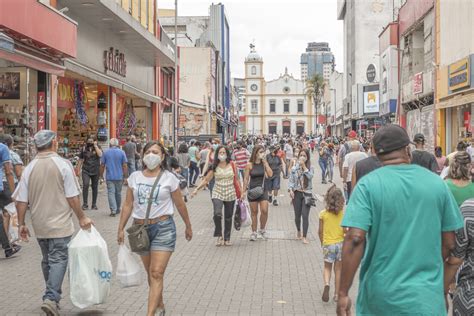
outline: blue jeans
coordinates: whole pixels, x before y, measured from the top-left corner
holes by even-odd
[[[128,171],[128,175],[130,175],[134,172],[136,171],[136,165],[135,161],[128,161],[127,164]]]
[[[188,184],[189,183],[191,185],[195,185],[197,179],[200,173],[199,168],[196,162],[191,161],[190,164],[189,171],[190,175]]]
[[[326,174],[328,165],[328,161],[324,159],[319,159],[319,163],[322,173],[322,181],[324,182],[326,178]]]
[[[189,169],[187,168],[181,168],[181,175],[185,178],[188,183],[189,186]]]
[[[37,239],[43,256],[41,264],[46,287],[46,289],[43,297],[43,301],[47,299],[59,303],[62,292],[61,288],[68,264],[68,244],[71,240],[71,236],[67,237],[46,239]]]
[[[107,182],[106,180],[107,188],[109,205],[111,212],[111,213],[116,214],[120,213],[121,201],[121,196],[123,181],[121,180],[108,180]]]
[[[329,161],[328,159],[327,166],[327,172],[329,180],[331,181],[333,180],[334,168],[334,162],[331,158]]]

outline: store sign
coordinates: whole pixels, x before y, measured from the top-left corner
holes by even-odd
[[[376,77],[376,69],[374,64],[370,64],[367,69],[366,74],[368,82],[373,83]]]
[[[363,95],[364,95],[364,99],[363,103],[364,109],[364,114],[378,113],[379,111],[379,91],[365,91]]]
[[[418,73],[413,76],[413,94],[421,94],[423,91],[423,73],[421,72],[419,73]]]
[[[449,86],[450,90],[457,90],[463,88],[470,87],[470,58],[468,57],[450,65],[449,68]]]
[[[46,124],[45,103],[45,92],[38,92],[37,105],[37,127],[38,131],[46,128]]]
[[[123,77],[126,77],[126,68],[127,64],[125,60],[125,54],[120,52],[118,49],[113,50],[115,49],[112,47],[110,47],[109,50],[105,50],[104,53],[104,67],[106,72],[111,71]]]

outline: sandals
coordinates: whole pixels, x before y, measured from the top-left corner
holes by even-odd
[[[232,242],[230,241],[224,241],[224,246],[232,246]]]
[[[325,285],[322,296],[322,300],[323,302],[327,302],[329,301],[329,297],[330,287],[329,285]]]
[[[224,245],[224,242],[223,237],[218,237],[216,244],[216,246],[219,246],[217,247]]]

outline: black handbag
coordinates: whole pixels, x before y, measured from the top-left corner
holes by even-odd
[[[150,242],[147,229],[148,227],[149,216],[153,199],[153,194],[158,183],[164,171],[160,171],[160,173],[157,177],[154,183],[149,196],[148,201],[146,215],[145,220],[143,224],[132,224],[132,226],[127,229],[128,236],[131,252],[142,252],[150,250]]]
[[[316,206],[316,199],[313,194],[312,192],[308,192],[302,191],[303,195],[304,201],[305,206],[309,207]],[[304,184],[302,180],[301,182],[301,177],[302,176],[298,175],[298,179],[299,179],[302,190],[304,190],[305,189],[303,184]]]

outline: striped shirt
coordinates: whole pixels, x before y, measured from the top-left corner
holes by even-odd
[[[243,148],[239,150],[235,150],[234,155],[237,168],[243,170],[247,165],[249,158],[250,154],[247,149]]]

